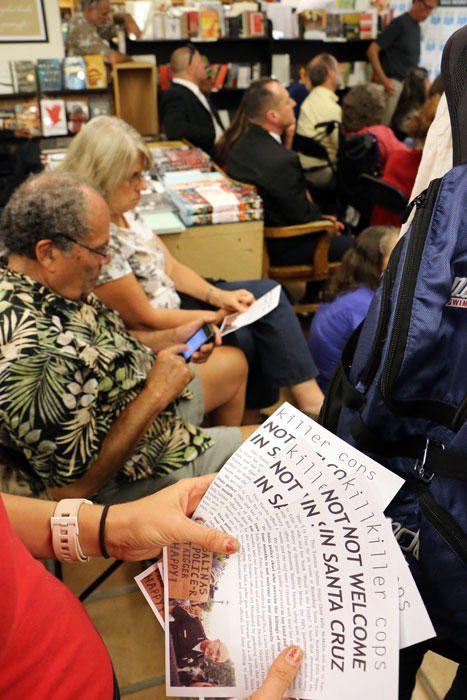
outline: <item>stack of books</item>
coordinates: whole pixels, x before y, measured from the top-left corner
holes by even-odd
[[[212,163],[209,157],[205,152],[198,148],[181,147],[179,148],[170,148],[166,149],[160,148],[154,148],[152,152],[154,159],[154,174],[161,176],[169,172],[173,172],[191,170],[195,169],[206,172],[212,170]]]
[[[185,181],[180,180],[166,185],[168,193],[177,208],[180,217],[186,226],[236,222],[252,220],[261,220],[263,216],[263,206],[261,198],[251,189],[241,184],[232,182],[216,172],[211,174],[207,173],[203,179],[194,180],[188,172]]]

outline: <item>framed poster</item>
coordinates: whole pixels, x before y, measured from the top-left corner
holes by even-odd
[[[48,40],[46,21],[43,4],[43,0],[0,0],[0,43],[9,42],[13,43],[34,42],[47,42]]]

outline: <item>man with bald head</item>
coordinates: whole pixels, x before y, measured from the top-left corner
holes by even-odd
[[[178,49],[172,53],[170,63],[173,75],[172,86],[161,94],[161,121],[168,139],[173,140],[186,139],[195,145],[210,153],[215,143],[224,131],[218,114],[206,95],[200,89],[200,85],[206,78],[206,67],[199,53],[194,46],[189,45]]]
[[[308,193],[304,174],[297,154],[290,149],[295,127],[294,102],[284,87],[275,79],[263,78],[252,83],[245,94],[243,104],[250,126],[234,145],[227,159],[227,172],[230,177],[256,186],[263,200],[265,226],[285,226],[305,223],[324,218],[318,206],[313,203]],[[289,265],[312,262],[319,234],[311,234],[306,236],[267,240],[272,265]],[[339,260],[352,243],[351,239],[345,236],[334,236],[329,253],[331,260]]]
[[[331,162],[336,165],[339,139],[339,131],[337,127],[323,138],[323,128],[316,128],[317,124],[330,121],[342,122],[342,110],[338,102],[336,91],[340,86],[342,77],[341,70],[337,61],[331,54],[323,53],[313,58],[307,66],[308,77],[313,88],[302,104],[297,125],[297,134],[307,137],[318,139],[326,149]],[[306,172],[306,178],[314,186],[325,189],[335,187],[333,171],[326,160],[316,158],[300,154],[300,161]]]

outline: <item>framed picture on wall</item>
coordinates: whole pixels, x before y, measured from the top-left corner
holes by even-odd
[[[5,0],[0,0],[0,43],[10,42],[14,43],[31,42],[48,42],[46,19],[44,11],[43,0]]]

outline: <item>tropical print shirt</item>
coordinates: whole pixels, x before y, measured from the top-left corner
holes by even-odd
[[[0,445],[18,451],[24,456],[28,466],[19,464],[19,469],[35,492],[47,486],[60,486],[68,484],[83,476],[97,457],[103,442],[113,423],[144,386],[147,374],[155,359],[155,354],[128,334],[119,315],[106,307],[91,293],[82,304],[62,297],[28,277],[0,266]],[[132,481],[150,476],[164,475],[194,459],[214,443],[209,435],[184,420],[177,414],[176,402],[168,405],[148,429],[119,473],[119,478]],[[193,395],[185,390],[180,397],[189,398]]]
[[[67,56],[76,56],[102,54],[107,62],[115,49],[111,48],[109,42],[116,34],[116,29],[112,20],[110,20],[102,26],[97,27],[90,22],[82,13],[77,13],[69,20],[66,41]]]
[[[110,234],[109,251],[111,255],[110,262],[103,266],[98,283],[103,284],[114,281],[132,273],[143,288],[150,303],[155,308],[165,308],[176,309],[180,307],[180,298],[176,291],[174,281],[165,273],[165,260],[164,251],[151,229],[137,212],[128,212],[124,214],[130,228],[117,226],[114,222],[110,224]]]

